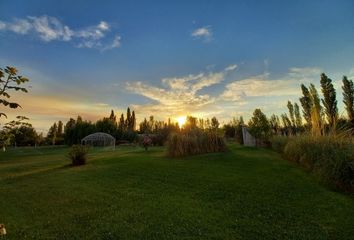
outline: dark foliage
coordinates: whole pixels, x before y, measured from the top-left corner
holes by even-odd
[[[87,146],[79,145],[73,145],[69,151],[68,155],[71,162],[73,166],[78,166],[86,164],[88,151],[88,147]]]

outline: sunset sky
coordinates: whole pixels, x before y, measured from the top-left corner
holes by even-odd
[[[203,118],[215,116],[225,122],[241,115],[248,119],[255,108],[260,107],[266,114],[286,112],[286,100],[297,101],[301,94],[300,84],[313,82],[318,87],[320,73],[325,72],[334,82],[337,92],[340,114],[344,114],[340,87],[343,74],[354,79],[354,1],[206,1],[37,1],[0,0],[0,67],[13,66],[19,69],[20,73],[30,79],[30,93],[12,96],[23,106],[21,110],[5,110],[11,120],[14,116],[22,114],[28,116],[36,129],[45,132],[54,121],[65,121],[80,114],[84,119],[95,120],[108,115],[112,108],[118,115],[129,106],[136,111],[138,120],[153,114],[157,119],[177,118],[188,114]]]

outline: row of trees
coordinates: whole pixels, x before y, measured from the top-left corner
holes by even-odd
[[[303,84],[301,85],[302,95],[299,99],[302,109],[302,113],[298,104],[290,101],[287,102],[288,113],[284,113],[279,116],[273,114],[268,120],[267,116],[259,109],[255,110],[251,119],[249,120],[248,125],[251,133],[258,138],[268,139],[272,135],[297,135],[309,130],[314,136],[330,134],[335,134],[338,129],[350,129],[354,128],[354,85],[352,80],[348,80],[345,75],[342,80],[343,100],[348,118],[340,117],[339,118],[336,95],[336,91],[333,85],[332,80],[322,73],[320,78],[321,90],[323,97],[321,98],[314,84],[310,84],[308,87]]]
[[[110,134],[115,137],[117,141],[121,140],[132,141],[136,138],[136,121],[135,112],[130,110],[129,106],[127,109],[126,116],[122,113],[118,121],[116,115],[112,109],[109,116],[99,120],[94,123],[90,121],[84,120],[79,115],[76,120],[72,118],[67,122],[63,129],[63,123],[60,121],[52,125],[48,132],[47,138],[47,142],[53,145],[60,144],[66,144],[70,145],[75,144],[79,144],[82,138],[90,134],[97,132],[104,132]]]

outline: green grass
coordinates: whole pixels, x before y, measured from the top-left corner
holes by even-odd
[[[180,239],[354,239],[354,199],[350,196],[331,191],[320,184],[313,177],[291,163],[281,159],[278,154],[270,150],[249,148],[232,145],[229,152],[218,153],[175,159],[166,158],[164,148],[151,148],[147,153],[140,148],[130,147],[119,148],[115,151],[94,149],[90,154],[87,165],[79,167],[70,167],[66,158],[67,148],[12,149],[7,153],[0,153],[0,223],[5,223],[8,234],[4,239]]]

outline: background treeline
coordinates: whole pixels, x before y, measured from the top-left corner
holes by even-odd
[[[170,118],[166,121],[155,120],[153,115],[140,122],[137,129],[135,112],[127,108],[126,116],[122,113],[118,119],[113,110],[109,116],[94,122],[83,120],[79,115],[76,120],[72,118],[66,123],[64,127],[62,122],[55,123],[51,126],[45,139],[45,144],[56,145],[64,144],[68,145],[79,144],[84,137],[95,132],[102,132],[110,134],[116,138],[118,144],[120,143],[135,142],[139,141],[139,136],[148,134],[152,141],[152,145],[164,145],[171,134],[181,131],[181,130],[177,122],[173,122]],[[215,117],[211,119],[200,119],[189,116],[184,124],[183,129],[219,129],[219,122]]]
[[[90,134],[97,132],[102,132],[107,133],[115,137],[118,143],[121,141],[128,141],[130,142],[135,140],[137,136],[136,130],[136,121],[135,112],[130,110],[130,108],[127,108],[126,116],[122,113],[119,120],[112,109],[109,116],[99,120],[95,122],[84,120],[79,116],[75,119],[72,118],[65,124],[63,132],[57,132],[56,124],[55,122],[49,131],[47,136],[52,144],[64,144],[68,145],[79,144],[81,143],[81,139]],[[58,138],[58,135],[63,137],[61,142],[61,138]]]
[[[235,119],[224,126],[226,136],[232,137],[234,133],[237,137],[237,127],[241,125],[247,126],[249,131],[257,138],[268,142],[272,136],[297,136],[305,134],[309,134],[313,136],[321,136],[334,135],[345,132],[352,135],[354,127],[354,85],[352,80],[348,80],[346,76],[343,77],[342,84],[342,88],[343,102],[345,106],[345,115],[340,116],[338,112],[336,92],[331,79],[322,73],[320,77],[320,82],[322,97],[319,93],[314,84],[310,84],[309,86],[301,85],[302,95],[299,99],[299,103],[288,101],[286,106],[288,111],[278,115],[273,114],[269,117],[259,109],[255,109],[247,125],[243,123],[242,118],[239,120]]]
[[[273,149],[281,153],[288,160],[296,163],[300,165],[305,169],[313,173],[322,180],[331,185],[343,190],[350,191],[354,190],[354,143],[353,139],[354,131],[354,86],[353,81],[344,76],[342,80],[342,86],[343,102],[345,106],[345,116],[340,116],[338,112],[337,101],[337,93],[330,78],[324,74],[320,75],[320,88],[322,95],[321,96],[313,83],[308,86],[301,84],[302,95],[299,99],[300,105],[295,102],[288,101],[287,106],[288,112],[284,113],[279,116],[273,115],[269,118],[259,109],[255,110],[252,117],[248,123],[248,130],[257,138],[272,145]]]

